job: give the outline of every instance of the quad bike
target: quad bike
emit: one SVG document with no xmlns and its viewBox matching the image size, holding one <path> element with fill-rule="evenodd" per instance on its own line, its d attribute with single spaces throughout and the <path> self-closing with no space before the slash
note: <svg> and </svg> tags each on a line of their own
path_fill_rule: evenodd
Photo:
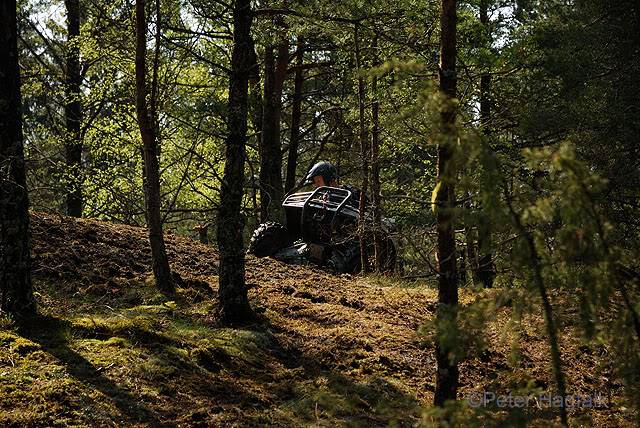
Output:
<svg viewBox="0 0 640 428">
<path fill-rule="evenodd" d="M 361 270 L 360 244 L 357 230 L 359 215 L 358 203 L 352 191 L 344 188 L 332 187 L 319 187 L 313 191 L 296 193 L 287 197 L 282 204 L 285 215 L 285 225 L 274 222 L 267 222 L 260 225 L 254 232 L 249 245 L 248 252 L 258 257 L 271 257 L 290 264 L 314 264 L 326 267 L 338 273 L 353 273 Z M 396 248 L 391 236 L 393 224 L 389 219 L 383 219 L 381 232 L 382 266 L 384 271 L 393 271 L 396 259 Z M 369 234 L 366 238 L 368 256 L 374 256 L 373 235 Z M 366 230 L 372 230 L 373 217 L 368 210 L 365 214 Z"/>
</svg>

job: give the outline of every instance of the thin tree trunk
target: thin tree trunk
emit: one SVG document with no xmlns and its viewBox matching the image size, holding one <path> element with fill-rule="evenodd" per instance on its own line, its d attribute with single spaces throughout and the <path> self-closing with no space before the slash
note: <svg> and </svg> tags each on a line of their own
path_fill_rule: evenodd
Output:
<svg viewBox="0 0 640 428">
<path fill-rule="evenodd" d="M 467 281 L 467 255 L 463 249 L 459 251 L 459 260 L 460 260 L 458 268 L 458 278 L 459 284 L 465 285 Z M 465 242 L 466 246 L 468 250 L 468 242 Z M 470 262 L 469 264 L 471 264 L 471 260 Z M 466 239 L 466 233 L 465 236 Z"/>
<path fill-rule="evenodd" d="M 66 67 L 65 100 L 64 110 L 66 123 L 65 153 L 67 172 L 70 178 L 70 188 L 66 196 L 66 206 L 68 215 L 81 218 L 83 201 L 82 188 L 82 152 L 83 148 L 81 132 L 82 113 L 80 87 L 81 83 L 79 38 L 80 34 L 80 0 L 65 0 L 67 15 L 67 26 Z"/>
<path fill-rule="evenodd" d="M 478 250 L 480 254 L 478 258 L 477 267 L 474 277 L 476 277 L 479 282 L 483 284 L 484 288 L 492 288 L 496 273 L 491 248 L 491 229 L 487 221 L 483 221 L 479 227 L 478 242 Z"/>
<path fill-rule="evenodd" d="M 264 60 L 264 69 L 262 117 L 261 138 L 259 147 L 260 165 L 260 205 L 261 207 L 260 218 L 262 222 L 266 221 L 269 217 L 271 209 L 274 204 L 274 189 L 270 188 L 270 178 L 273 165 L 275 148 L 271 147 L 273 144 L 273 101 L 275 89 L 275 65 L 274 48 L 271 44 L 265 47 Z"/>
<path fill-rule="evenodd" d="M 368 269 L 368 258 L 366 240 L 365 213 L 366 207 L 366 194 L 368 186 L 369 166 L 369 159 L 365 118 L 365 87 L 364 78 L 361 73 L 360 30 L 360 24 L 356 22 L 354 30 L 355 56 L 356 58 L 356 69 L 358 73 L 358 93 L 359 115 L 359 135 L 362 175 L 362 183 L 359 204 L 359 233 L 361 264 L 362 273 L 366 273 Z"/>
<path fill-rule="evenodd" d="M 260 71 L 254 44 L 253 41 L 250 50 L 250 62 L 251 64 L 249 76 L 249 93 L 248 97 L 249 109 L 249 115 L 253 129 L 256 141 L 256 146 L 260 147 L 262 138 L 263 104 L 262 94 L 260 88 Z"/>
<path fill-rule="evenodd" d="M 246 152 L 248 104 L 248 82 L 252 63 L 251 58 L 252 51 L 251 28 L 252 16 L 250 0 L 236 0 L 233 9 L 234 25 L 234 43 L 232 55 L 228 107 L 226 149 L 226 159 L 220 197 L 220 207 L 218 212 L 217 237 L 220 256 L 219 269 L 219 288 L 218 295 L 222 321 L 229 323 L 242 322 L 252 318 L 253 313 L 249 304 L 245 280 L 245 266 L 243 236 L 244 220 L 241 214 L 241 205 L 243 196 L 244 174 L 244 167 Z"/>
<path fill-rule="evenodd" d="M 304 39 L 301 35 L 297 40 L 296 61 L 296 66 L 294 82 L 294 91 L 292 104 L 291 127 L 290 141 L 288 149 L 287 170 L 285 188 L 285 193 L 290 191 L 296 186 L 296 172 L 298 160 L 298 155 L 302 105 L 302 91 L 304 80 L 303 64 L 304 58 Z"/>
<path fill-rule="evenodd" d="M 383 259 L 382 234 L 381 227 L 382 229 L 381 191 L 379 157 L 379 148 L 380 144 L 379 139 L 380 134 L 379 127 L 379 104 L 377 92 L 377 84 L 378 78 L 374 75 L 372 81 L 372 92 L 373 96 L 372 109 L 372 129 L 371 152 L 371 184 L 374 219 L 374 247 L 375 271 L 379 273 L 382 269 Z M 379 66 L 378 51 L 378 34 L 376 33 L 373 40 L 374 66 Z"/>
<path fill-rule="evenodd" d="M 0 3 L 0 290 L 1 294 L 0 312 L 8 312 L 20 317 L 31 315 L 37 310 L 32 291 L 31 274 L 31 264 L 29 240 L 29 227 L 28 198 L 23 147 L 20 82 L 18 59 L 17 38 L 16 0 L 5 0 Z"/>
<path fill-rule="evenodd" d="M 277 61 L 274 55 L 274 48 L 270 45 L 265 48 L 265 59 L 262 137 L 260 151 L 261 164 L 260 173 L 261 197 L 261 222 L 269 219 L 280 221 L 282 217 L 281 204 L 284 194 L 282 175 L 282 153 L 280 137 L 280 124 L 282 101 L 282 93 L 288 62 L 288 42 L 285 38 L 278 46 Z"/>
<path fill-rule="evenodd" d="M 250 113 L 251 123 L 255 136 L 256 146 L 260 147 L 262 136 L 263 110 L 263 100 L 260 85 L 260 79 L 259 74 L 256 74 L 250 78 L 249 85 L 249 92 L 248 99 L 251 115 Z"/>
<path fill-rule="evenodd" d="M 437 166 L 438 188 L 436 195 L 437 247 L 438 271 L 438 302 L 437 320 L 440 325 L 447 319 L 457 319 L 458 295 L 458 284 L 456 268 L 456 256 L 453 211 L 455 203 L 455 181 L 456 174 L 451 163 L 456 136 L 455 122 L 456 114 L 453 100 L 456 96 L 456 24 L 457 20 L 456 0 L 442 0 L 441 20 L 440 61 L 439 73 L 440 89 L 447 99 L 441 113 L 442 129 L 441 141 L 437 150 Z M 456 400 L 459 374 L 457 362 L 451 359 L 451 349 L 442 345 L 442 339 L 440 336 L 436 345 L 437 377 L 434 404 L 442 407 L 447 400 Z"/>
<path fill-rule="evenodd" d="M 466 224 L 464 232 L 465 248 L 462 252 L 463 257 L 466 249 L 466 255 L 468 268 L 463 263 L 459 271 L 461 283 L 466 283 L 466 273 L 468 269 L 471 272 L 472 279 L 474 284 L 478 284 L 480 281 L 480 277 L 478 276 L 479 268 L 479 262 L 476 244 L 476 232 L 472 224 Z M 464 204 L 465 211 L 472 212 L 471 193 L 467 192 L 465 196 L 467 200 Z"/>
<path fill-rule="evenodd" d="M 248 116 L 251 122 L 255 144 L 256 147 L 260 148 L 262 143 L 263 101 L 260 83 L 260 70 L 257 57 L 254 40 L 250 39 L 251 42 L 249 59 L 250 67 L 248 82 L 249 87 L 248 92 Z M 259 224 L 261 220 L 261 208 L 258 202 L 259 176 L 256 172 L 250 160 L 249 159 L 248 164 L 251 174 L 251 192 L 250 196 L 252 201 L 253 213 L 251 226 L 253 228 Z"/>
<path fill-rule="evenodd" d="M 478 260 L 474 274 L 485 288 L 491 288 L 496 274 L 491 249 L 491 227 L 489 219 L 484 219 L 479 223 L 478 244 Z M 490 96 L 491 76 L 488 72 L 483 72 L 480 78 L 480 120 L 482 132 L 487 139 L 491 133 L 489 126 L 491 115 L 491 100 Z M 484 28 L 490 44 L 491 36 L 491 31 L 489 23 L 488 10 L 488 0 L 481 0 L 480 5 L 480 21 Z"/>
<path fill-rule="evenodd" d="M 160 207 L 160 192 L 158 150 L 157 136 L 155 126 L 155 119 L 150 116 L 146 98 L 147 93 L 146 74 L 146 37 L 147 23 L 145 13 L 145 0 L 136 0 L 136 56 L 135 61 L 136 83 L 136 104 L 137 118 L 143 144 L 144 176 L 144 189 L 146 208 L 146 217 L 150 244 L 152 252 L 152 258 L 153 270 L 157 288 L 162 292 L 172 294 L 175 290 L 165 246 L 163 235 Z"/>
</svg>

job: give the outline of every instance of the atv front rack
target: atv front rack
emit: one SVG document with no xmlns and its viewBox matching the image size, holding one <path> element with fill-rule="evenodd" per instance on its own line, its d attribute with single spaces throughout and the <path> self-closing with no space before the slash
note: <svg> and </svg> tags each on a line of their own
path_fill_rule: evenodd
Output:
<svg viewBox="0 0 640 428">
<path fill-rule="evenodd" d="M 320 213 L 331 215 L 331 219 L 327 224 L 332 231 L 340 213 L 354 219 L 358 219 L 359 210 L 349 202 L 352 198 L 352 192 L 346 189 L 334 187 L 322 186 L 311 192 L 304 192 L 293 194 L 286 198 L 282 205 L 287 213 L 300 210 L 299 218 L 294 218 L 287 216 L 287 226 L 290 231 L 297 230 L 300 238 L 305 239 L 311 238 L 306 231 L 304 226 L 306 218 L 309 212 L 316 214 Z M 296 219 L 298 224 L 293 224 Z"/>
</svg>

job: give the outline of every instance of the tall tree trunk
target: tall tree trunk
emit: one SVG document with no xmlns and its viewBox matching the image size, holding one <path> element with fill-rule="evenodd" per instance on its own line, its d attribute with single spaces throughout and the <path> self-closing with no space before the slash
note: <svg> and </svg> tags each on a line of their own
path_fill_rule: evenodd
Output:
<svg viewBox="0 0 640 428">
<path fill-rule="evenodd" d="M 35 313 L 36 305 L 33 297 L 30 271 L 31 263 L 30 257 L 28 199 L 23 146 L 20 82 L 17 45 L 16 0 L 5 0 L 0 3 L 0 290 L 1 294 L 0 312 L 8 312 L 20 317 Z"/>
<path fill-rule="evenodd" d="M 366 273 L 368 269 L 368 254 L 367 249 L 365 220 L 366 200 L 366 194 L 368 186 L 369 170 L 369 154 L 365 118 L 365 87 L 364 78 L 361 74 L 361 69 L 362 65 L 361 61 L 360 42 L 360 24 L 356 22 L 354 30 L 354 37 L 356 64 L 356 68 L 358 75 L 358 94 L 359 116 L 359 136 L 362 176 L 362 183 L 359 204 L 359 237 L 360 245 L 361 267 L 362 272 Z"/>
<path fill-rule="evenodd" d="M 250 59 L 250 64 L 248 98 L 248 114 L 253 130 L 253 135 L 256 147 L 260 147 L 262 143 L 263 101 L 260 83 L 260 70 L 255 49 L 255 43 L 251 38 Z M 257 226 L 261 220 L 261 208 L 258 203 L 259 183 L 260 185 L 259 176 L 256 172 L 250 160 L 248 164 L 251 171 L 251 192 L 250 196 L 253 208 L 251 223 L 253 227 Z"/>
<path fill-rule="evenodd" d="M 304 80 L 303 66 L 304 58 L 304 39 L 301 35 L 297 40 L 296 61 L 296 65 L 294 83 L 294 89 L 292 105 L 291 128 L 290 140 L 288 149 L 287 168 L 285 190 L 287 192 L 291 191 L 296 186 L 296 172 L 298 160 L 299 141 L 302 109 L 302 92 Z"/>
<path fill-rule="evenodd" d="M 136 0 L 136 55 L 135 62 L 136 84 L 136 104 L 137 118 L 143 144 L 144 178 L 144 191 L 146 207 L 146 217 L 150 244 L 152 252 L 153 271 L 157 287 L 161 292 L 172 294 L 175 290 L 165 246 L 163 235 L 160 207 L 160 186 L 157 133 L 155 125 L 156 120 L 150 116 L 146 98 L 147 93 L 146 74 L 146 35 L 147 25 L 145 13 L 145 0 Z"/>
<path fill-rule="evenodd" d="M 219 272 L 219 289 L 218 294 L 222 320 L 228 323 L 241 322 L 251 318 L 253 313 L 249 304 L 245 282 L 245 267 L 243 237 L 244 220 L 241 214 L 241 204 L 243 196 L 244 174 L 244 166 L 246 153 L 248 102 L 248 83 L 251 66 L 252 43 L 250 34 L 252 18 L 250 0 L 236 0 L 233 9 L 234 25 L 234 44 L 232 54 L 227 123 L 228 131 L 226 142 L 226 159 L 220 197 L 221 201 L 218 213 L 217 238 L 220 255 Z"/>
<path fill-rule="evenodd" d="M 453 100 L 456 96 L 456 24 L 457 20 L 456 0 L 442 0 L 439 80 L 440 89 L 447 99 L 441 112 L 442 130 L 441 140 L 437 150 L 437 168 L 438 186 L 435 203 L 437 230 L 438 288 L 438 308 L 437 317 L 438 325 L 457 325 L 458 289 L 453 212 L 455 201 L 455 181 L 456 173 L 453 169 L 452 158 L 456 136 L 456 112 Z M 456 400 L 459 374 L 457 362 L 452 360 L 450 347 L 443 345 L 441 331 L 436 346 L 437 375 L 434 405 L 443 406 L 446 400 Z M 451 324 L 446 322 L 453 320 Z"/>
<path fill-rule="evenodd" d="M 379 104 L 377 92 L 377 76 L 374 75 L 372 82 L 372 92 L 373 96 L 372 109 L 372 129 L 371 152 L 371 176 L 372 198 L 374 218 L 374 241 L 375 271 L 380 272 L 382 268 L 382 257 L 383 253 L 381 224 L 382 220 L 381 207 L 381 188 L 379 172 L 379 134 Z M 374 62 L 374 67 L 379 65 L 378 51 L 378 34 L 376 33 L 373 40 Z"/>
<path fill-rule="evenodd" d="M 489 219 L 484 219 L 479 223 L 478 244 L 478 249 L 479 255 L 474 276 L 482 283 L 485 288 L 491 288 L 496 274 L 491 249 L 491 229 Z M 490 95 L 491 75 L 486 71 L 481 74 L 480 81 L 480 121 L 482 132 L 487 139 L 491 133 L 489 125 L 491 116 L 491 100 Z M 491 32 L 488 15 L 488 0 L 481 0 L 480 5 L 480 21 L 483 26 L 490 44 L 491 36 Z"/>
<path fill-rule="evenodd" d="M 282 175 L 282 153 L 280 137 L 280 122 L 282 102 L 282 92 L 288 64 L 288 42 L 285 38 L 278 46 L 277 61 L 274 57 L 274 49 L 271 45 L 265 48 L 264 75 L 263 120 L 260 153 L 261 162 L 260 173 L 261 197 L 261 221 L 269 219 L 280 221 L 282 217 L 281 203 L 284 193 Z"/>
<path fill-rule="evenodd" d="M 80 33 L 80 0 L 65 0 L 67 15 L 67 26 L 66 67 L 65 100 L 64 108 L 67 134 L 65 140 L 65 152 L 67 171 L 71 180 L 70 188 L 66 196 L 66 206 L 68 215 L 81 218 L 83 201 L 82 188 L 82 154 L 83 146 L 80 132 L 82 117 L 80 88 L 81 84 L 79 39 Z"/>
<path fill-rule="evenodd" d="M 249 115 L 253 129 L 256 141 L 256 146 L 260 147 L 262 138 L 263 106 L 263 100 L 260 88 L 260 74 L 259 65 L 257 59 L 257 55 L 253 41 L 250 52 L 250 62 L 251 64 L 249 76 L 249 93 L 248 97 L 249 109 Z"/>
<path fill-rule="evenodd" d="M 250 113 L 251 123 L 254 132 L 256 144 L 259 147 L 262 143 L 263 106 L 263 100 L 260 85 L 260 79 L 259 74 L 251 76 L 249 83 L 249 90 L 248 101 L 250 108 Z"/>
</svg>

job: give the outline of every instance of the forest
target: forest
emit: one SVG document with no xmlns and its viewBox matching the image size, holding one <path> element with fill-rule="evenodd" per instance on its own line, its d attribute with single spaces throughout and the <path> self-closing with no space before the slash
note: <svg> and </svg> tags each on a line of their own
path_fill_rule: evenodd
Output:
<svg viewBox="0 0 640 428">
<path fill-rule="evenodd" d="M 636 0 L 343 0 L 1 0 L 0 5 L 0 426 L 116 426 L 193 427 L 220 426 L 416 427 L 493 426 L 637 426 L 640 422 L 640 6 Z"/>
</svg>

